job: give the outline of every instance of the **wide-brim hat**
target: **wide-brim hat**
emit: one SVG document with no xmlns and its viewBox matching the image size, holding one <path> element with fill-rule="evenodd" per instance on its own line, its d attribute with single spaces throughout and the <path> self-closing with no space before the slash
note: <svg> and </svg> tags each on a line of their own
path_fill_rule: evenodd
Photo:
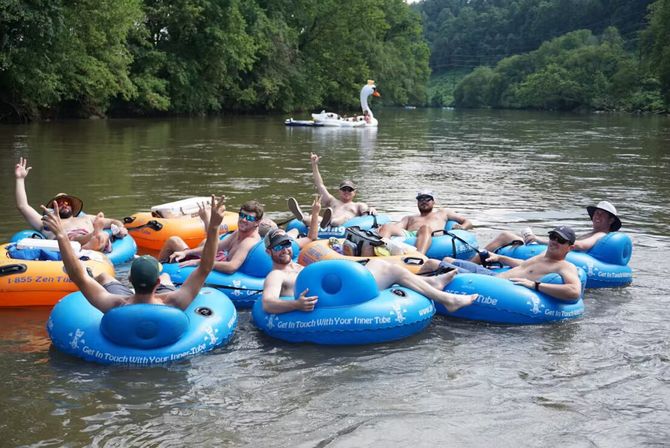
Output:
<svg viewBox="0 0 670 448">
<path fill-rule="evenodd" d="M 592 219 L 596 209 L 600 209 L 607 212 L 614 217 L 614 221 L 610 227 L 610 231 L 617 231 L 622 227 L 622 223 L 617 214 L 617 210 L 610 202 L 606 201 L 601 201 L 595 206 L 588 206 L 587 211 L 591 219 Z"/>
<path fill-rule="evenodd" d="M 65 198 L 69 200 L 72 206 L 72 216 L 78 216 L 83 209 L 83 202 L 80 198 L 64 193 L 58 193 L 55 197 L 50 200 L 46 205 L 47 208 L 55 209 L 54 202 L 58 199 Z"/>
</svg>

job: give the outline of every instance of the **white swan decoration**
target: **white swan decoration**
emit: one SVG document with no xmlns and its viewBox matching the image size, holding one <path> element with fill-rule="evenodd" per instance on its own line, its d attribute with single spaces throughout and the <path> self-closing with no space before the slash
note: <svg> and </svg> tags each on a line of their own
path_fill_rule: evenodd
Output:
<svg viewBox="0 0 670 448">
<path fill-rule="evenodd" d="M 379 97 L 380 95 L 373 80 L 368 80 L 367 84 L 363 86 L 360 92 L 360 102 L 363 115 L 347 118 L 342 117 L 336 113 L 323 111 L 317 114 L 311 114 L 314 120 L 294 120 L 290 118 L 284 121 L 286 126 L 314 126 L 337 127 L 378 127 L 378 121 L 374 116 L 368 104 L 368 98 L 370 95 Z"/>
</svg>

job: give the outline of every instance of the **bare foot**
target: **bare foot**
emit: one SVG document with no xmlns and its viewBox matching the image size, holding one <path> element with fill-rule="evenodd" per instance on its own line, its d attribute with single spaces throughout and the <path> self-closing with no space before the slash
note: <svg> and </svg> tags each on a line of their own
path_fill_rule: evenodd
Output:
<svg viewBox="0 0 670 448">
<path fill-rule="evenodd" d="M 436 288 L 440 290 L 443 290 L 445 286 L 449 284 L 458 273 L 457 270 L 452 270 L 452 271 L 439 275 L 432 277 L 427 277 L 426 280 L 430 283 Z"/>
<path fill-rule="evenodd" d="M 463 295 L 465 294 L 453 294 L 444 292 L 444 301 L 440 302 L 446 307 L 449 312 L 453 312 L 463 307 L 470 305 L 477 299 L 479 295 L 477 294 Z"/>
</svg>

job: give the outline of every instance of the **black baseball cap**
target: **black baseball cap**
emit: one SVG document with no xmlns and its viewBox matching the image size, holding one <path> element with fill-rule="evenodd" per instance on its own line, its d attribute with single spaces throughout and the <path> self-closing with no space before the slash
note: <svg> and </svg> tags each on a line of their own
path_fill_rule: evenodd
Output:
<svg viewBox="0 0 670 448">
<path fill-rule="evenodd" d="M 555 234 L 559 236 L 568 241 L 571 245 L 575 243 L 576 237 L 574 230 L 572 228 L 565 226 L 559 226 L 554 229 L 548 233 L 550 235 Z"/>
<path fill-rule="evenodd" d="M 276 228 L 269 231 L 264 238 L 264 244 L 266 249 L 274 247 L 286 241 L 292 241 L 292 238 L 281 229 Z"/>
</svg>

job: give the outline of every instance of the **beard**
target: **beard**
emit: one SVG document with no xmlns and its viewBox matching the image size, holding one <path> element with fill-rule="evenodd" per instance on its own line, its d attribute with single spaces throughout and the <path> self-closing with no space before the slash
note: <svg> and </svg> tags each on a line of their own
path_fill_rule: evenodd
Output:
<svg viewBox="0 0 670 448">
<path fill-rule="evenodd" d="M 422 204 L 418 206 L 419 211 L 426 214 L 431 213 L 433 209 L 433 206 L 430 204 L 425 204 L 427 205 Z"/>
<path fill-rule="evenodd" d="M 66 219 L 72 217 L 72 209 L 60 209 L 59 211 L 59 215 L 61 219 Z"/>
</svg>

